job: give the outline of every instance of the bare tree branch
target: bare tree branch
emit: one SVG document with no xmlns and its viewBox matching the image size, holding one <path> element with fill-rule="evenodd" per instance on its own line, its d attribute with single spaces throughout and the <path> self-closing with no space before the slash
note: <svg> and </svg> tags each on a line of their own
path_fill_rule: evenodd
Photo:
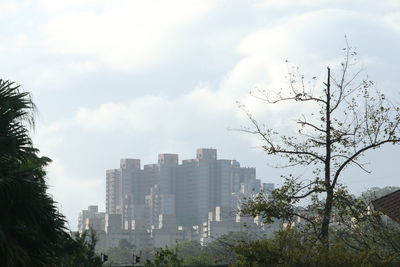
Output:
<svg viewBox="0 0 400 267">
<path fill-rule="evenodd" d="M 356 158 L 364 152 L 365 152 L 371 149 L 376 148 L 386 143 L 396 143 L 400 142 L 400 139 L 397 139 L 393 140 L 385 140 L 378 143 L 372 144 L 363 148 L 359 150 L 345 161 L 339 168 L 336 172 L 334 176 L 334 178 L 332 182 L 331 188 L 334 188 L 340 175 L 343 170 L 349 163 L 354 162 L 355 157 Z"/>
</svg>

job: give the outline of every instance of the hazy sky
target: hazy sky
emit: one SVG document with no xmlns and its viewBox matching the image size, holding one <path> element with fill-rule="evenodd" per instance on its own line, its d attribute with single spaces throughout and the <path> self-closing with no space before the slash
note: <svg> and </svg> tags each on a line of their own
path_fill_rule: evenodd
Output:
<svg viewBox="0 0 400 267">
<path fill-rule="evenodd" d="M 242 111 L 237 108 L 236 101 L 242 101 L 261 121 L 268 121 L 271 125 L 284 128 L 300 114 L 287 107 L 269 107 L 249 96 L 248 92 L 256 87 L 268 89 L 285 86 L 286 60 L 299 67 L 309 77 L 315 76 L 324 79 L 326 65 L 335 66 L 341 60 L 345 33 L 351 45 L 357 47 L 359 55 L 359 66 L 382 90 L 391 95 L 396 103 L 400 102 L 399 90 L 400 0 L 319 0 L 174 0 L 162 1 L 96 0 L 42 1 L 0 0 L 0 31 L 2 38 L 0 45 L 0 78 L 16 81 L 32 94 L 39 111 L 37 127 L 33 135 L 37 147 L 54 161 L 49 168 L 49 181 L 52 193 L 70 222 L 71 228 L 76 229 L 78 212 L 91 204 L 97 204 L 104 210 L 105 194 L 105 170 L 118 167 L 120 157 L 141 158 L 143 164 L 156 162 L 157 154 L 162 152 L 179 153 L 181 159 L 195 157 L 196 147 L 217 147 L 220 158 L 236 159 L 244 166 L 256 166 L 258 175 L 264 182 L 280 183 L 279 171 L 268 166 L 274 160 L 255 147 L 260 144 L 258 138 L 226 129 L 249 125 Z M 372 186 L 399 185 L 399 159 L 400 147 L 390 147 L 370 155 L 372 175 L 350 170 L 343 179 L 355 193 Z"/>
</svg>

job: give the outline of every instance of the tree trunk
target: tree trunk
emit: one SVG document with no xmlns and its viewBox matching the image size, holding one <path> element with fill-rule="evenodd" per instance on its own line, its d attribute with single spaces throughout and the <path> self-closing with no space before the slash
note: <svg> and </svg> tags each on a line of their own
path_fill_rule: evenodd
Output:
<svg viewBox="0 0 400 267">
<path fill-rule="evenodd" d="M 321 241 L 325 243 L 328 248 L 329 246 L 329 241 L 328 243 L 329 233 L 329 227 L 332 209 L 333 201 L 333 190 L 329 189 L 327 192 L 326 196 L 326 200 L 324 210 L 322 223 L 320 237 Z"/>
<path fill-rule="evenodd" d="M 330 172 L 331 172 L 330 168 L 331 162 L 331 121 L 330 117 L 331 113 L 330 104 L 331 104 L 330 85 L 330 67 L 327 68 L 328 74 L 326 88 L 326 122 L 325 131 L 326 129 L 326 138 L 325 143 L 326 141 L 325 164 L 325 179 L 324 184 L 326 192 L 326 199 L 323 216 L 322 224 L 321 228 L 320 239 L 325 243 L 328 248 L 330 243 L 328 242 L 329 234 L 330 214 L 331 216 L 333 197 L 333 188 L 331 188 Z"/>
</svg>

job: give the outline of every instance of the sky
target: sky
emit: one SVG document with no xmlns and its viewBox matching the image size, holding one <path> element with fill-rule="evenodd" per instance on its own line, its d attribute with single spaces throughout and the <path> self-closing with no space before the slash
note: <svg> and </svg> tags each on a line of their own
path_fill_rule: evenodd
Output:
<svg viewBox="0 0 400 267">
<path fill-rule="evenodd" d="M 346 34 L 349 44 L 359 52 L 357 67 L 396 103 L 400 103 L 399 87 L 400 59 L 400 2 L 396 0 L 319 0 L 135 0 L 73 0 L 65 1 L 43 0 L 1 0 L 0 5 L 0 32 L 3 38 L 0 44 L 0 78 L 14 81 L 30 92 L 38 108 L 37 125 L 32 134 L 35 146 L 53 161 L 48 168 L 48 181 L 51 193 L 74 231 L 77 227 L 78 212 L 90 205 L 98 205 L 102 211 L 105 205 L 105 169 L 119 168 L 119 158 L 140 158 L 143 164 L 156 163 L 158 153 L 178 153 L 181 159 L 193 158 L 198 147 L 212 147 L 218 149 L 218 158 L 236 159 L 244 166 L 257 167 L 257 177 L 266 182 L 281 183 L 281 169 L 272 168 L 275 159 L 267 156 L 260 148 L 262 143 L 259 137 L 231 130 L 251 125 L 236 101 L 244 104 L 259 121 L 267 122 L 276 129 L 287 129 L 300 115 L 299 110 L 286 106 L 269 106 L 248 94 L 256 88 L 269 89 L 287 86 L 288 61 L 290 66 L 298 66 L 307 77 L 318 77 L 318 82 L 326 77 L 326 66 L 336 67 L 342 58 Z M 391 185 L 400 186 L 398 175 L 400 168 L 398 163 L 399 147 L 390 146 L 366 155 L 373 173 L 369 174 L 350 169 L 344 175 L 342 180 L 355 194 L 370 187 Z"/>
</svg>

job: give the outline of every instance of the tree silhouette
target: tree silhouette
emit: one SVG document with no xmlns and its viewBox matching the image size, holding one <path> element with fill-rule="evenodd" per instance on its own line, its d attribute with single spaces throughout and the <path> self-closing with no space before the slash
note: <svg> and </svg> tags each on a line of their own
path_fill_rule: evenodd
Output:
<svg viewBox="0 0 400 267">
<path fill-rule="evenodd" d="M 0 266 L 64 266 L 65 262 L 75 258 L 90 258 L 91 265 L 81 262 L 79 266 L 102 266 L 94 252 L 95 239 L 90 242 L 84 242 L 87 235 L 83 237 L 74 239 L 70 236 L 65 226 L 65 217 L 60 214 L 52 197 L 47 193 L 46 174 L 45 167 L 51 162 L 50 158 L 38 156 L 38 150 L 33 145 L 29 133 L 30 127 L 34 127 L 35 119 L 35 106 L 29 93 L 22 91 L 18 84 L 0 79 Z"/>
<path fill-rule="evenodd" d="M 319 240 L 328 245 L 329 227 L 335 207 L 339 207 L 347 202 L 346 190 L 339 180 L 347 167 L 354 165 L 367 173 L 366 163 L 361 161 L 366 152 L 380 147 L 385 144 L 397 144 L 400 140 L 399 129 L 400 117 L 399 108 L 391 103 L 384 95 L 374 88 L 374 83 L 367 79 L 360 79 L 360 71 L 351 71 L 356 62 L 356 51 L 346 43 L 344 50 L 344 57 L 336 76 L 328 66 L 326 81 L 320 89 L 310 86 L 299 72 L 298 68 L 293 72 L 289 74 L 289 92 L 282 91 L 272 92 L 264 90 L 253 93 L 255 97 L 269 104 L 279 104 L 302 103 L 312 110 L 309 114 L 303 115 L 297 120 L 298 132 L 294 135 L 281 135 L 276 130 L 259 123 L 249 111 L 242 105 L 251 123 L 251 127 L 241 129 L 242 131 L 260 136 L 263 141 L 263 148 L 268 155 L 283 157 L 287 163 L 282 167 L 300 166 L 311 168 L 312 173 L 308 179 L 296 177 L 292 175 L 284 176 L 285 181 L 282 187 L 273 192 L 273 198 L 268 200 L 261 194 L 245 202 L 242 209 L 242 213 L 255 216 L 259 215 L 267 222 L 271 222 L 273 218 L 279 218 L 290 221 L 297 216 L 307 221 L 315 231 Z M 302 199 L 310 199 L 312 204 L 305 210 L 300 211 L 294 207 Z"/>
</svg>

